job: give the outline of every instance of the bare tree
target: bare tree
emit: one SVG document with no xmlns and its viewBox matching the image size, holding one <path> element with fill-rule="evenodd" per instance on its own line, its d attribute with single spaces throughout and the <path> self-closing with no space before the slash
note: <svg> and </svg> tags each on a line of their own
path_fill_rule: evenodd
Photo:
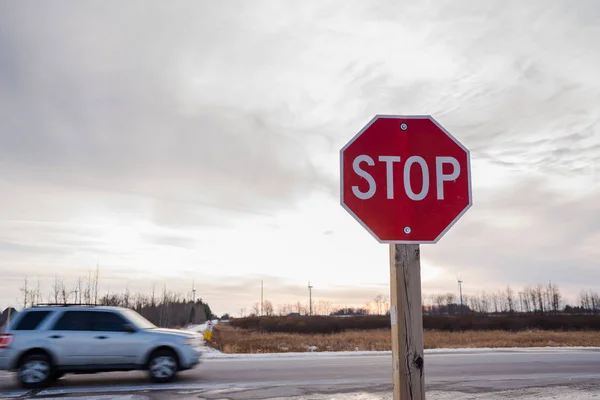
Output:
<svg viewBox="0 0 600 400">
<path fill-rule="evenodd" d="M 481 308 L 480 313 L 485 313 L 485 314 L 489 313 L 490 309 L 490 305 L 491 303 L 489 295 L 488 295 L 485 291 L 481 293 Z"/>
<path fill-rule="evenodd" d="M 467 299 L 469 306 L 473 312 L 481 312 L 481 302 L 479 297 L 474 295 L 473 296 L 469 296 Z"/>
<path fill-rule="evenodd" d="M 285 304 L 280 304 L 278 307 L 279 310 L 278 313 L 281 317 L 290 313 L 290 310 L 289 305 Z"/>
<path fill-rule="evenodd" d="M 61 294 L 62 283 L 59 279 L 57 275 L 56 277 L 55 275 L 50 296 L 50 302 L 54 302 L 54 303 L 58 304 Z"/>
<path fill-rule="evenodd" d="M 161 307 L 161 313 L 160 317 L 161 325 L 166 326 L 164 325 L 168 325 L 169 316 L 168 315 L 168 297 L 167 293 L 166 282 L 163 287 L 162 301 L 161 302 L 161 303 L 166 306 Z"/>
<path fill-rule="evenodd" d="M 456 305 L 456 294 L 451 292 L 449 292 L 444 295 L 444 301 L 446 305 L 447 311 L 450 315 L 455 313 Z"/>
<path fill-rule="evenodd" d="M 445 299 L 444 295 L 436 294 L 433 300 L 434 300 L 435 306 L 437 310 L 438 313 L 441 314 L 443 313 L 443 307 Z"/>
<path fill-rule="evenodd" d="M 597 292 L 591 291 L 590 292 L 590 296 L 592 309 L 592 313 L 595 315 L 599 313 L 598 312 L 600 308 L 600 297 Z"/>
<path fill-rule="evenodd" d="M 543 315 L 545 311 L 544 302 L 543 296 L 544 290 L 543 286 L 538 284 L 537 289 L 536 287 L 535 292 L 537 299 L 538 304 L 540 311 Z"/>
<path fill-rule="evenodd" d="M 30 300 L 30 290 L 28 286 L 28 279 L 26 276 L 24 279 L 23 286 L 19 289 L 21 294 L 21 298 L 20 303 L 22 304 L 23 308 L 27 308 L 28 303 Z"/>
<path fill-rule="evenodd" d="M 255 302 L 252 306 L 253 314 L 256 316 L 260 315 L 260 304 L 259 302 Z"/>
<path fill-rule="evenodd" d="M 78 276 L 77 280 L 74 291 L 73 291 L 75 295 L 75 303 L 82 303 L 81 299 L 82 295 L 82 278 Z"/>
<path fill-rule="evenodd" d="M 67 288 L 67 287 L 61 279 L 60 284 L 60 299 L 63 304 L 67 304 L 69 296 L 69 294 Z"/>
<path fill-rule="evenodd" d="M 294 306 L 296 312 L 302 315 L 307 315 L 308 313 L 308 308 L 307 306 L 302 304 L 299 300 Z"/>
<path fill-rule="evenodd" d="M 124 307 L 129 308 L 130 308 L 131 294 L 130 290 L 129 289 L 129 284 L 127 284 L 125 290 L 125 292 L 123 296 Z"/>
<path fill-rule="evenodd" d="M 153 307 L 157 306 L 156 305 L 156 283 L 154 282 L 153 281 L 151 294 L 150 301 L 150 305 Z"/>
<path fill-rule="evenodd" d="M 332 309 L 332 305 L 330 301 L 323 300 L 319 299 L 314 305 L 314 308 L 317 315 L 328 315 L 330 314 Z"/>
<path fill-rule="evenodd" d="M 552 310 L 554 314 L 558 313 L 561 308 L 562 302 L 562 296 L 560 290 L 557 285 L 550 282 L 547 289 L 548 304 L 548 308 Z"/>
<path fill-rule="evenodd" d="M 521 311 L 526 311 L 524 312 L 529 313 L 531 310 L 529 298 L 527 295 L 527 293 L 523 291 L 524 292 L 519 292 L 521 307 Z"/>
<path fill-rule="evenodd" d="M 596 315 L 598 313 L 600 306 L 600 296 L 595 292 L 590 290 L 588 291 L 583 291 L 580 296 L 581 300 L 581 305 L 584 310 L 587 314 L 592 314 Z"/>
<path fill-rule="evenodd" d="M 491 301 L 493 306 L 494 313 L 497 314 L 499 313 L 499 301 L 497 293 L 492 293 L 491 297 Z"/>
<path fill-rule="evenodd" d="M 42 302 L 42 295 L 41 284 L 39 278 L 37 280 L 37 284 L 35 288 L 32 292 L 31 299 L 31 304 L 32 308 L 35 304 L 38 304 Z"/>
<path fill-rule="evenodd" d="M 97 263 L 96 268 L 92 282 L 92 290 L 93 304 L 97 304 L 98 300 L 99 277 L 99 266 Z"/>
<path fill-rule="evenodd" d="M 514 292 L 509 285 L 508 287 L 507 285 L 506 292 L 506 301 L 508 308 L 508 312 L 512 314 L 514 311 Z"/>
<path fill-rule="evenodd" d="M 84 284 L 85 285 L 83 289 L 83 297 L 82 295 L 85 304 L 91 304 L 91 300 L 93 296 L 92 293 L 92 284 L 93 286 L 91 272 L 88 271 L 88 276 Z"/>
<path fill-rule="evenodd" d="M 266 316 L 272 316 L 274 313 L 274 309 L 273 305 L 270 300 L 265 300 L 263 303 L 263 311 Z"/>
<path fill-rule="evenodd" d="M 463 295 L 463 309 L 460 310 L 461 313 L 463 313 L 468 310 L 464 309 L 470 306 L 468 305 L 472 302 L 471 301 L 472 296 L 464 294 Z M 471 309 L 469 310 L 472 312 L 475 310 Z"/>
<path fill-rule="evenodd" d="M 373 301 L 375 305 L 376 314 L 378 315 L 382 315 L 383 311 L 384 296 L 382 294 L 378 294 L 374 299 Z"/>
<path fill-rule="evenodd" d="M 136 312 L 140 313 L 142 309 L 148 305 L 148 300 L 146 296 L 142 294 L 138 293 L 133 297 L 133 308 L 134 308 Z"/>
<path fill-rule="evenodd" d="M 384 298 L 383 309 L 383 313 L 387 315 L 388 313 L 389 315 L 391 305 L 390 301 L 391 301 L 389 296 L 385 296 Z"/>
<path fill-rule="evenodd" d="M 540 307 L 538 303 L 538 298 L 536 295 L 536 290 L 530 287 L 527 287 L 525 292 L 526 294 L 529 298 L 531 302 L 531 312 L 535 313 L 536 312 L 537 312 Z"/>
</svg>

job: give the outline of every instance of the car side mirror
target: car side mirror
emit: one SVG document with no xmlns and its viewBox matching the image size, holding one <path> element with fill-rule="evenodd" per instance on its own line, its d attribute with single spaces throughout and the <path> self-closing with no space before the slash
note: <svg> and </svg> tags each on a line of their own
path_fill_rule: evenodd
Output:
<svg viewBox="0 0 600 400">
<path fill-rule="evenodd" d="M 125 324 L 124 327 L 126 332 L 131 333 L 135 333 L 137 331 L 135 327 L 131 324 Z"/>
</svg>

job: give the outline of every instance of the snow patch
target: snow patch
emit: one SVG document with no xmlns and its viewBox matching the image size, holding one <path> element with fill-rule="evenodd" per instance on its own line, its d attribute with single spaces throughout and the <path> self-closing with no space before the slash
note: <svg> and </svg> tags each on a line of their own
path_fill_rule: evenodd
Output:
<svg viewBox="0 0 600 400">
<path fill-rule="evenodd" d="M 319 351 L 297 352 L 265 353 L 255 354 L 238 353 L 230 354 L 224 353 L 206 346 L 205 358 L 224 358 L 228 359 L 235 358 L 267 359 L 278 358 L 326 357 L 337 357 L 378 356 L 387 355 L 391 356 L 391 351 Z M 596 351 L 600 352 L 600 347 L 535 347 L 533 348 L 482 348 L 444 349 L 426 349 L 424 353 L 428 355 L 461 354 L 489 354 L 512 353 L 546 353 L 569 352 L 585 352 Z M 315 348 L 315 345 L 308 348 L 310 349 Z"/>
<path fill-rule="evenodd" d="M 68 400 L 150 400 L 150 397 L 146 396 L 126 394 L 122 395 L 93 395 L 83 396 L 69 397 Z M 64 400 L 64 397 L 47 397 L 43 400 Z"/>
<path fill-rule="evenodd" d="M 214 326 L 219 324 L 220 320 L 212 320 L 206 322 L 202 324 L 191 325 L 183 329 L 183 330 L 195 332 L 199 333 L 203 333 L 207 329 L 208 323 L 210 323 Z"/>
<path fill-rule="evenodd" d="M 208 323 L 204 323 L 204 324 L 193 325 L 189 326 L 183 330 L 194 332 L 201 333 L 202 333 L 206 330 L 207 324 Z"/>
<path fill-rule="evenodd" d="M 16 391 L 12 392 L 0 392 L 0 399 L 6 399 L 19 398 L 23 398 L 30 392 L 28 391 Z"/>
<path fill-rule="evenodd" d="M 557 400 L 597 400 L 600 395 L 600 390 L 594 389 L 594 390 L 563 387 L 555 388 L 539 388 L 523 389 L 489 393 L 470 393 L 439 391 L 426 391 L 426 398 L 429 400 L 505 400 L 509 399 L 530 400 L 550 399 Z M 271 398 L 268 400 L 392 400 L 392 393 L 373 393 L 359 392 L 357 393 L 331 394 L 323 395 L 315 395 L 295 397 L 283 397 Z"/>
<path fill-rule="evenodd" d="M 600 390 L 596 389 L 591 390 L 587 389 L 568 387 L 556 387 L 554 388 L 533 388 L 505 391 L 493 393 L 486 393 L 468 394 L 456 392 L 443 392 L 439 391 L 427 392 L 427 398 L 435 400 L 454 400 L 458 399 L 481 400 L 505 400 L 509 399 L 530 400 L 548 399 L 557 400 L 597 400 L 600 395 Z"/>
</svg>

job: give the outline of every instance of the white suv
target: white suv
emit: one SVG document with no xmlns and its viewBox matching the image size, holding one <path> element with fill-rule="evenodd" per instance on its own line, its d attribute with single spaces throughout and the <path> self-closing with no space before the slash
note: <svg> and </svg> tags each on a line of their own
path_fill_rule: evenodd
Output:
<svg viewBox="0 0 600 400">
<path fill-rule="evenodd" d="M 72 305 L 41 305 L 21 311 L 0 336 L 0 370 L 16 371 L 18 380 L 25 389 L 36 389 L 48 386 L 56 379 L 67 373 L 83 374 L 116 371 L 148 370 L 151 380 L 158 383 L 171 382 L 178 371 L 190 369 L 199 364 L 203 339 L 198 333 L 179 330 L 158 328 L 135 311 L 126 308 L 116 307 Z"/>
</svg>

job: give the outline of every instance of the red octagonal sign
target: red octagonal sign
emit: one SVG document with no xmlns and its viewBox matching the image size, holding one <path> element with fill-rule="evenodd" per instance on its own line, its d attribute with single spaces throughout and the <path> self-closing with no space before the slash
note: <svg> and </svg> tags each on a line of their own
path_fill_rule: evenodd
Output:
<svg viewBox="0 0 600 400">
<path fill-rule="evenodd" d="M 436 121 L 430 116 L 397 116 L 377 115 L 340 151 L 341 163 L 341 205 L 381 243 L 436 243 L 470 207 L 472 203 L 469 151 Z"/>
</svg>

